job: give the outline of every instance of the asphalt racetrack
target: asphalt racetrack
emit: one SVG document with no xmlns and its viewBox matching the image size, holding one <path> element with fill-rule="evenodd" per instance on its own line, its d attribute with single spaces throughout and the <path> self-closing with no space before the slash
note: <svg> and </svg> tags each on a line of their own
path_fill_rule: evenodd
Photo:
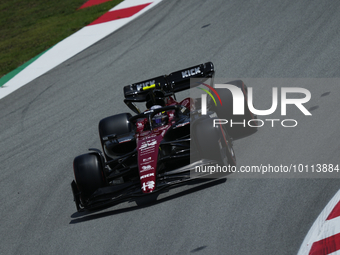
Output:
<svg viewBox="0 0 340 255">
<path fill-rule="evenodd" d="M 260 82 L 249 84 L 254 78 L 340 78 L 339 60 L 340 56 L 339 44 L 340 5 L 335 1 L 270 1 L 176 0 L 164 1 L 126 26 L 0 101 L 0 168 L 1 226 L 0 254 L 258 254 L 296 254 L 311 225 L 324 207 L 340 187 L 340 179 L 282 178 L 229 178 L 209 183 L 200 183 L 177 188 L 159 196 L 156 201 L 140 201 L 141 206 L 129 202 L 89 214 L 76 212 L 70 186 L 73 176 L 72 159 L 92 147 L 101 148 L 96 127 L 101 118 L 128 110 L 123 103 L 123 86 L 208 61 L 215 63 L 216 77 L 245 78 L 248 86 L 253 87 L 258 108 L 271 106 L 270 91 Z M 310 89 L 313 98 L 305 105 L 314 116 L 305 117 L 297 108 L 287 118 L 299 120 L 299 125 L 295 129 L 265 126 L 253 135 L 234 142 L 238 165 L 339 163 L 339 108 L 340 88 L 334 80 L 327 83 L 323 80 L 308 87 L 307 81 L 300 86 Z M 286 85 L 282 81 L 277 87 Z"/>
</svg>

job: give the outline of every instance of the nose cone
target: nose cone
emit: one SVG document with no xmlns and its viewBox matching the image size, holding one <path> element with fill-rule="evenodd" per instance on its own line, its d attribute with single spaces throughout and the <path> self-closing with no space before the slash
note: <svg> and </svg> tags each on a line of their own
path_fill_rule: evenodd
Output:
<svg viewBox="0 0 340 255">
<path fill-rule="evenodd" d="M 154 191 L 155 187 L 155 182 L 151 180 L 152 181 L 148 181 L 144 182 L 143 181 L 142 188 L 143 193 L 150 193 Z"/>
</svg>

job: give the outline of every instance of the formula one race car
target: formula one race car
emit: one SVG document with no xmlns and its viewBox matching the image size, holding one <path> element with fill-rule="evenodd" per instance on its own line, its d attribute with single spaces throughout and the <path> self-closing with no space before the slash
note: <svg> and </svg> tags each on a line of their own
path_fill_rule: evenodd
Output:
<svg viewBox="0 0 340 255">
<path fill-rule="evenodd" d="M 232 96 L 229 90 L 223 89 L 215 89 L 211 86 L 207 85 L 211 90 L 218 94 L 224 108 L 218 107 L 209 100 L 207 104 L 207 114 L 203 115 L 200 108 L 202 102 L 200 98 L 194 99 L 189 97 L 179 102 L 176 101 L 175 93 L 190 89 L 190 78 L 198 78 L 202 83 L 208 80 L 213 80 L 214 68 L 212 62 L 199 65 L 130 85 L 124 87 L 125 104 L 137 115 L 133 116 L 129 113 L 122 113 L 102 119 L 99 123 L 99 135 L 103 151 L 95 149 L 89 149 L 92 152 L 75 157 L 73 164 L 75 180 L 71 183 L 74 199 L 78 212 L 84 209 L 93 209 L 104 206 L 132 200 L 137 197 L 161 191 L 175 185 L 181 184 L 204 175 L 192 175 L 191 172 L 197 167 L 220 164 L 235 166 L 236 160 L 230 133 L 244 132 L 247 130 L 234 130 L 222 125 L 213 125 L 213 119 L 230 119 L 232 112 Z M 227 83 L 237 86 L 246 95 L 247 89 L 241 80 Z M 238 118 L 252 119 L 252 115 L 246 105 L 245 115 Z M 137 108 L 136 103 L 146 103 L 146 110 L 142 112 Z"/>
</svg>

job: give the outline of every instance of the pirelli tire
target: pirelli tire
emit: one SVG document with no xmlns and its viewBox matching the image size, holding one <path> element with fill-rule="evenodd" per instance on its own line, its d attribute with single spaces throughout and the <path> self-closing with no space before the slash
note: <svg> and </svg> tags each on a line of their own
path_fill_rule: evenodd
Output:
<svg viewBox="0 0 340 255">
<path fill-rule="evenodd" d="M 224 165 L 236 166 L 236 158 L 231 139 L 225 129 L 222 125 L 213 126 L 213 119 L 208 117 L 202 117 L 195 121 L 191 130 L 193 139 L 192 142 L 193 142 L 191 146 L 196 146 L 199 152 L 201 159 L 209 159 L 217 161 L 219 164 Z"/>
<path fill-rule="evenodd" d="M 107 160 L 111 160 L 114 156 L 115 155 L 108 155 L 108 153 L 105 148 L 105 143 L 108 136 L 114 135 L 118 136 L 123 135 L 129 133 L 133 131 L 133 126 L 129 121 L 129 119 L 133 116 L 129 113 L 122 113 L 116 115 L 110 116 L 101 120 L 98 126 L 100 139 L 103 150 Z"/>
<path fill-rule="evenodd" d="M 215 89 L 217 93 L 220 97 L 222 102 L 222 106 L 218 105 L 216 106 L 211 99 L 208 103 L 211 110 L 217 112 L 218 118 L 227 120 L 229 122 L 225 125 L 229 134 L 234 138 L 238 138 L 249 135 L 257 131 L 257 126 L 256 128 L 257 121 L 252 121 L 250 126 L 248 125 L 248 121 L 257 118 L 254 114 L 249 111 L 247 100 L 248 89 L 242 80 L 234 80 L 225 84 L 231 84 L 236 86 L 241 89 L 244 95 L 244 115 L 233 115 L 233 97 L 231 92 L 229 89 L 217 88 Z M 231 126 L 231 119 L 233 123 L 238 123 Z M 245 123 L 243 124 L 239 123 Z"/>
<path fill-rule="evenodd" d="M 88 153 L 76 157 L 73 162 L 73 166 L 75 179 L 76 184 L 80 193 L 80 197 L 83 205 L 86 205 L 87 201 L 96 190 L 102 187 L 106 186 L 106 183 L 103 170 L 103 163 L 101 157 L 96 153 Z"/>
</svg>

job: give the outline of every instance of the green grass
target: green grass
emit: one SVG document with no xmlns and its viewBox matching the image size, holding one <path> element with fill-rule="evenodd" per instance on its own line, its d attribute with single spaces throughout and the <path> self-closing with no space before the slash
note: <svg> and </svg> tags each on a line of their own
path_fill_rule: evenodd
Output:
<svg viewBox="0 0 340 255">
<path fill-rule="evenodd" d="M 99 5 L 77 10 L 87 0 L 0 0 L 0 77 L 19 67 L 32 58 L 46 50 L 90 23 L 105 13 L 123 0 L 113 0 Z"/>
</svg>

